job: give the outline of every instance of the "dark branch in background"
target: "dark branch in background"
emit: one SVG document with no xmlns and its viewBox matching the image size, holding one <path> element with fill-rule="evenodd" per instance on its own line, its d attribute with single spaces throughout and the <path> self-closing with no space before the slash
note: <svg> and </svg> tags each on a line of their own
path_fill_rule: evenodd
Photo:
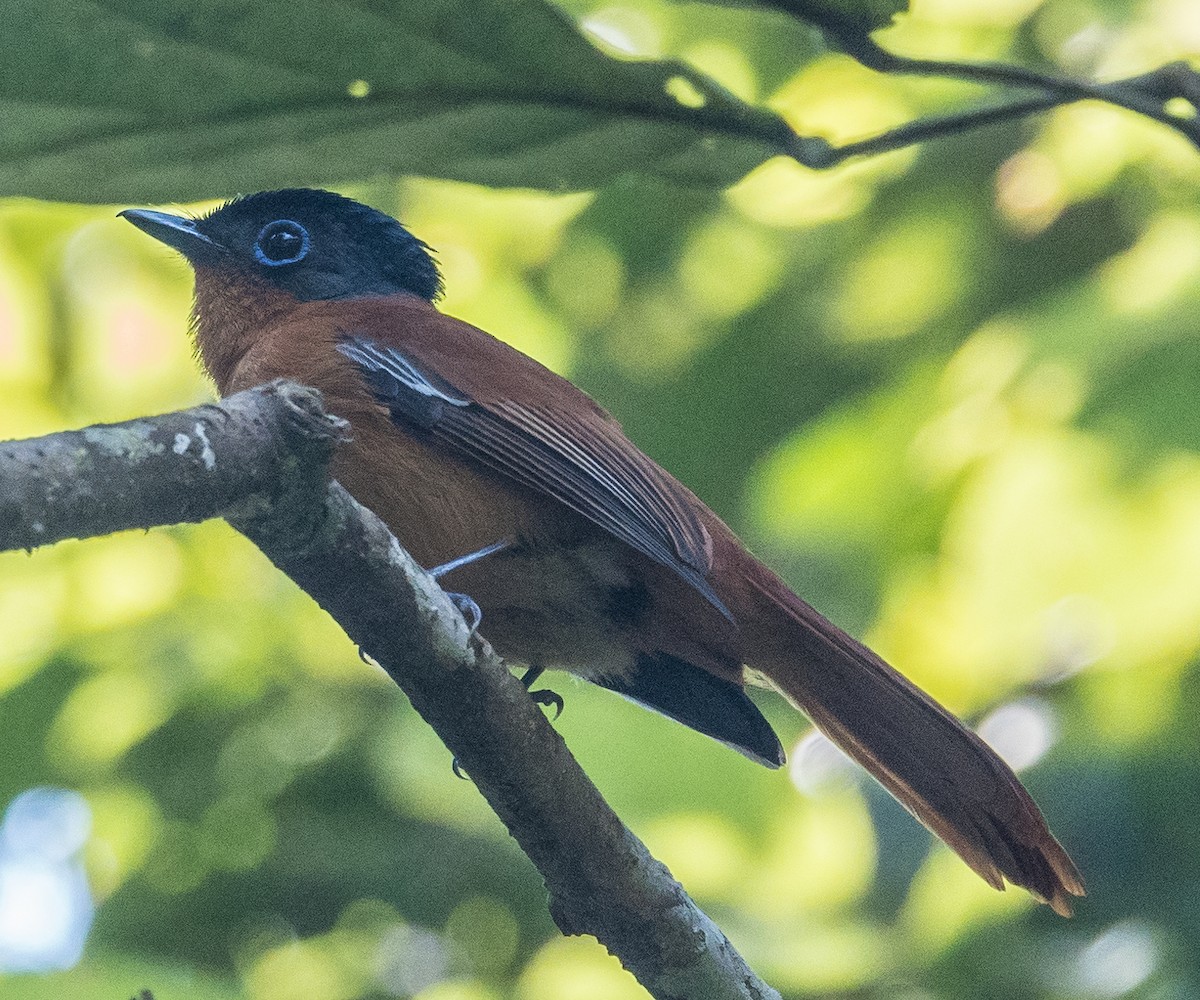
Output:
<svg viewBox="0 0 1200 1000">
<path fill-rule="evenodd" d="M 829 44 L 869 68 L 884 73 L 945 77 L 1035 91 L 959 112 L 921 119 L 870 138 L 836 147 L 812 137 L 798 137 L 791 152 L 802 164 L 815 169 L 828 169 L 856 155 L 878 154 L 933 139 L 1024 116 L 1076 101 L 1092 99 L 1123 107 L 1171 127 L 1200 149 L 1200 75 L 1186 63 L 1173 63 L 1144 74 L 1105 83 L 1087 82 L 1002 63 L 977 63 L 909 58 L 887 51 L 870 36 L 877 26 L 864 15 L 858 16 L 806 0 L 759 0 L 764 6 L 773 7 L 820 30 Z M 1177 100 L 1188 102 L 1182 114 L 1170 105 Z"/>
<path fill-rule="evenodd" d="M 718 928 L 611 810 L 524 689 L 484 642 L 470 640 L 464 620 L 432 579 L 403 551 L 383 523 L 325 477 L 329 459 L 346 425 L 324 414 L 315 390 L 277 382 L 195 410 L 0 445 L 0 550 L 27 548 L 69 537 L 88 537 L 116 530 L 226 517 L 337 620 L 350 637 L 391 676 L 450 749 L 546 881 L 552 917 L 565 934 L 594 934 L 657 999 L 779 1000 L 776 992 L 757 978 Z"/>
</svg>

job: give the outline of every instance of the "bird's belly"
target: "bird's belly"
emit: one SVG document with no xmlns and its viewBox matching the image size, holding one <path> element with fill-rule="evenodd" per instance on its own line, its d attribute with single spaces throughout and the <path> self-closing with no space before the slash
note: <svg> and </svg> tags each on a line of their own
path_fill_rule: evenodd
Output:
<svg viewBox="0 0 1200 1000">
<path fill-rule="evenodd" d="M 621 544 L 570 511 L 393 431 L 389 436 L 360 435 L 339 453 L 333 472 L 358 501 L 377 513 L 416 562 L 429 569 L 503 540 L 510 544 L 506 549 L 446 574 L 439 582 L 448 590 L 463 592 L 477 602 L 484 616 L 479 630 L 501 656 L 513 662 L 567 670 L 589 677 L 625 675 L 637 658 L 629 637 L 647 609 L 645 589 L 634 573 L 631 553 Z M 388 467 L 393 473 L 382 481 L 375 470 Z M 354 422 L 356 433 L 364 426 L 361 419 Z"/>
<path fill-rule="evenodd" d="M 505 659 L 534 666 L 567 670 L 588 678 L 625 676 L 633 667 L 638 651 L 633 644 L 648 610 L 645 589 L 633 578 L 627 555 L 618 544 L 602 539 L 548 548 L 520 547 L 485 558 L 476 564 L 447 574 L 441 582 L 448 589 L 467 593 L 478 603 L 483 615 L 480 632 Z"/>
</svg>

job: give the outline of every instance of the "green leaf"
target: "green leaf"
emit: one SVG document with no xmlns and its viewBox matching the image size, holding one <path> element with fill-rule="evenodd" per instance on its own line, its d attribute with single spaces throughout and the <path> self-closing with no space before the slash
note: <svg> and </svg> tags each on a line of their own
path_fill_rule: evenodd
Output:
<svg viewBox="0 0 1200 1000">
<path fill-rule="evenodd" d="M 820 0 L 816 3 L 805 2 L 804 6 L 825 8 L 840 17 L 858 24 L 863 31 L 878 30 L 889 26 L 896 16 L 908 10 L 908 0 Z"/>
<path fill-rule="evenodd" d="M 237 0 L 66 0 L 51 4 L 0 0 L 0 193 L 81 202 L 190 200 L 264 188 L 418 174 L 497 185 L 576 190 L 597 186 L 631 170 L 708 186 L 727 186 L 768 157 L 789 150 L 796 137 L 775 114 L 739 101 L 713 81 L 679 62 L 614 59 L 595 48 L 560 10 L 544 0 L 424 0 L 397 4 L 380 0 L 277 0 L 252 4 Z"/>
</svg>

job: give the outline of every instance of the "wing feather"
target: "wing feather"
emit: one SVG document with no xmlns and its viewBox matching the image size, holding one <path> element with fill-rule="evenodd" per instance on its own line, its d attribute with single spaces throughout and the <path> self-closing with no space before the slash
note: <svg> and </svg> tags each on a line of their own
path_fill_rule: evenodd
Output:
<svg viewBox="0 0 1200 1000">
<path fill-rule="evenodd" d="M 618 424 L 598 409 L 588 408 L 578 415 L 564 409 L 533 406 L 511 399 L 497 399 L 484 404 L 413 363 L 398 350 L 352 335 L 338 343 L 340 352 L 360 367 L 377 400 L 388 408 L 397 423 L 432 437 L 457 453 L 527 487 L 549 495 L 656 562 L 674 571 L 731 621 L 732 617 L 707 580 L 712 558 L 712 541 L 681 486 L 626 439 Z"/>
</svg>

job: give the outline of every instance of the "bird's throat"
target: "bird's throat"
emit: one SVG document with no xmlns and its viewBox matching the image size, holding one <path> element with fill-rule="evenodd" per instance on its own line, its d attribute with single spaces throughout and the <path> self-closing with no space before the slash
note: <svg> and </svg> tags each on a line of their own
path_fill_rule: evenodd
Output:
<svg viewBox="0 0 1200 1000">
<path fill-rule="evenodd" d="M 243 357 L 256 344 L 264 330 L 296 308 L 299 303 L 293 296 L 266 282 L 198 265 L 195 269 L 195 295 L 192 317 L 192 325 L 201 362 L 214 380 L 221 395 L 225 395 L 232 375 Z"/>
</svg>

